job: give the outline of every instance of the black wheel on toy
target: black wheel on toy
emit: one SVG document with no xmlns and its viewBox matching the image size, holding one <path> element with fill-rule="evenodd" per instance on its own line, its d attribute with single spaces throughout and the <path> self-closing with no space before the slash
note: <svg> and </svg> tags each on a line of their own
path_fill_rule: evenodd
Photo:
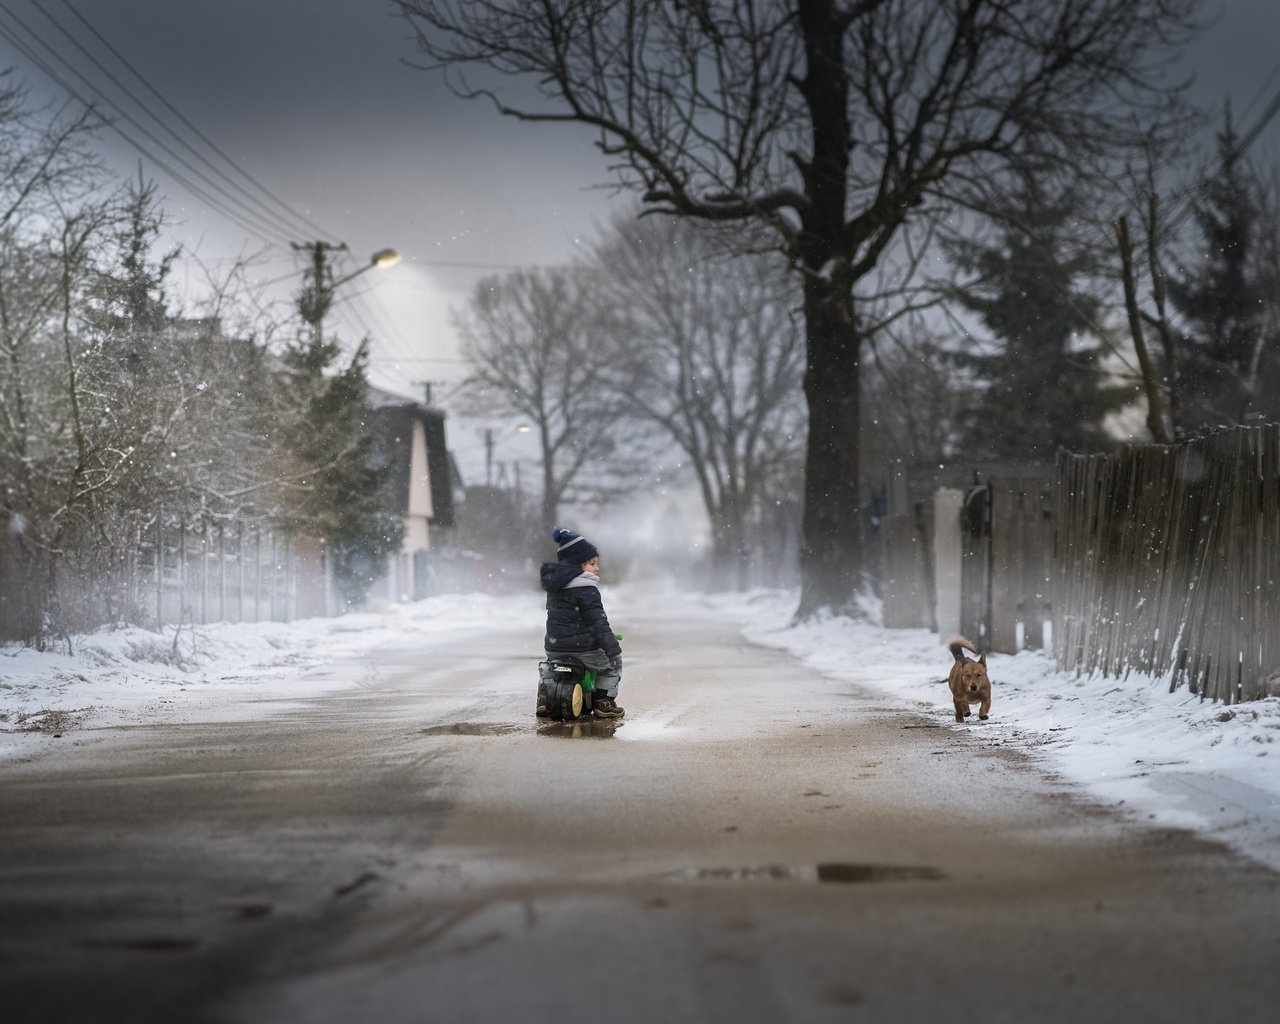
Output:
<svg viewBox="0 0 1280 1024">
<path fill-rule="evenodd" d="M 584 707 L 584 692 L 580 681 L 568 680 L 558 680 L 548 683 L 548 713 L 551 718 L 562 720 L 573 720 L 582 716 Z"/>
</svg>

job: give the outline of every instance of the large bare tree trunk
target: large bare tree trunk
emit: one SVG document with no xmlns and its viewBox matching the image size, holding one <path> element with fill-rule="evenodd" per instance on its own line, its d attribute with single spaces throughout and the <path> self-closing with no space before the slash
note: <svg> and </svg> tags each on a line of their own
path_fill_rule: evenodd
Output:
<svg viewBox="0 0 1280 1024">
<path fill-rule="evenodd" d="M 809 275 L 804 288 L 808 355 L 804 387 L 808 405 L 809 424 L 806 454 L 801 556 L 802 588 L 797 617 L 807 617 L 822 607 L 845 607 L 860 581 L 857 577 L 862 564 L 861 533 L 859 521 L 859 445 L 860 387 L 859 338 L 852 319 L 848 295 L 840 296 L 830 283 Z"/>
<path fill-rule="evenodd" d="M 809 417 L 805 475 L 801 557 L 802 588 L 797 617 L 808 617 L 820 608 L 846 606 L 863 566 L 857 513 L 859 507 L 860 401 L 859 342 L 852 313 L 852 287 L 846 233 L 851 135 L 849 116 L 849 84 L 840 16 L 832 0 L 802 0 L 796 5 L 803 36 L 806 74 L 799 87 L 810 114 L 810 160 L 800 166 L 810 204 L 802 215 L 801 245 L 807 355 L 804 385 Z"/>
</svg>

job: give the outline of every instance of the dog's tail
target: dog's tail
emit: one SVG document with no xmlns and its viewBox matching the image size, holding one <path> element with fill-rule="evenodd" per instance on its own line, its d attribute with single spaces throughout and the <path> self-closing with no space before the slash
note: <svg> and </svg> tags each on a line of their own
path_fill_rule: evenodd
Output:
<svg viewBox="0 0 1280 1024">
<path fill-rule="evenodd" d="M 956 661 L 960 661 L 965 660 L 962 650 L 966 649 L 976 654 L 980 653 L 971 641 L 965 637 L 957 634 L 951 637 L 951 639 L 946 643 Z"/>
</svg>

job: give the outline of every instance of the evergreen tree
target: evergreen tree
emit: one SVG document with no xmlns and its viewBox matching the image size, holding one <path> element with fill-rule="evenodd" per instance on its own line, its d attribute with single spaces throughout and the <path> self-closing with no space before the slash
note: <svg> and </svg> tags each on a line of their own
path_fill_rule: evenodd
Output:
<svg viewBox="0 0 1280 1024">
<path fill-rule="evenodd" d="M 287 521 L 291 528 L 323 540 L 330 551 L 336 585 L 348 605 L 361 604 L 372 582 L 382 574 L 386 556 L 400 549 L 403 539 L 403 519 L 385 507 L 382 494 L 392 467 L 378 464 L 375 454 L 377 435 L 369 415 L 368 342 L 362 342 L 346 366 L 336 368 L 342 350 L 338 341 L 324 339 L 320 321 L 306 297 L 329 292 L 322 259 L 311 270 L 312 279 L 299 295 L 299 311 L 310 329 L 284 352 L 287 412 L 285 430 L 291 466 L 283 474 Z"/>
<path fill-rule="evenodd" d="M 1095 330 L 1097 302 L 1078 288 L 1078 281 L 1093 271 L 1092 257 L 1071 239 L 1076 210 L 1072 196 L 1046 197 L 1029 175 L 1000 222 L 998 238 L 990 242 L 972 240 L 954 245 L 953 256 L 961 270 L 977 275 L 977 283 L 953 294 L 960 306 L 977 317 L 992 337 L 986 343 L 955 354 L 955 362 L 976 381 L 973 399 L 961 412 L 959 450 L 972 457 L 1052 459 L 1059 446 L 1074 451 L 1096 450 L 1109 444 L 1101 423 L 1107 414 L 1123 405 L 1130 395 L 1129 389 L 1108 385 L 1100 361 L 1102 347 L 1087 340 Z"/>
<path fill-rule="evenodd" d="M 1274 368 L 1278 335 L 1269 312 L 1263 273 L 1258 266 L 1260 233 L 1265 223 L 1260 181 L 1242 158 L 1228 107 L 1223 130 L 1218 136 L 1218 172 L 1204 182 L 1193 214 L 1198 231 L 1198 259 L 1174 275 L 1169 288 L 1171 303 L 1182 319 L 1179 380 L 1183 398 L 1184 422 L 1179 425 L 1191 430 L 1244 421 L 1251 413 L 1276 414 L 1276 397 L 1257 386 Z"/>
</svg>

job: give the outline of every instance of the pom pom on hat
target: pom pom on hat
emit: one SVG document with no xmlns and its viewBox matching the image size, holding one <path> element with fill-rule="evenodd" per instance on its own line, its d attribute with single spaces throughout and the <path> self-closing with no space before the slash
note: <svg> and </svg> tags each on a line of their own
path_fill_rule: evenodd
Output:
<svg viewBox="0 0 1280 1024">
<path fill-rule="evenodd" d="M 552 533 L 552 538 L 558 546 L 558 560 L 562 562 L 580 565 L 599 555 L 598 550 L 587 539 L 572 531 L 560 528 L 555 528 Z"/>
</svg>

